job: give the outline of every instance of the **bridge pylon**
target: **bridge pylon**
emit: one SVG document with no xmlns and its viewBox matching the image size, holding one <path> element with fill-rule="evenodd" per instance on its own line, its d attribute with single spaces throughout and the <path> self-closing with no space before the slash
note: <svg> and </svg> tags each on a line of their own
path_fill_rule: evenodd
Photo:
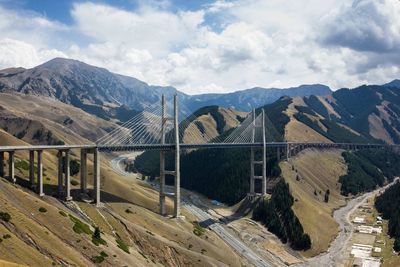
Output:
<svg viewBox="0 0 400 267">
<path fill-rule="evenodd" d="M 265 112 L 263 108 L 262 113 L 262 120 L 261 124 L 257 124 L 256 119 L 256 114 L 253 108 L 252 115 L 252 135 L 251 140 L 253 144 L 255 141 L 256 129 L 261 127 L 262 133 L 262 144 L 263 142 L 262 151 L 262 161 L 255 161 L 255 147 L 251 147 L 250 162 L 250 189 L 249 196 L 252 197 L 256 195 L 255 188 L 255 179 L 261 179 L 262 187 L 261 192 L 262 196 L 266 194 L 266 145 L 265 122 Z M 255 175 L 255 165 L 262 165 L 262 175 Z"/>
<path fill-rule="evenodd" d="M 166 204 L 165 202 L 166 196 L 170 196 L 174 198 L 174 210 L 173 217 L 180 217 L 180 150 L 179 131 L 178 108 L 178 99 L 177 95 L 174 95 L 174 117 L 168 117 L 166 113 L 166 104 L 165 97 L 166 96 L 162 95 L 161 102 L 162 107 L 161 118 L 161 138 L 160 143 L 165 145 L 166 126 L 166 122 L 170 120 L 174 122 L 174 128 L 175 150 L 175 171 L 167 170 L 165 168 L 165 151 L 161 150 L 160 155 L 160 214 L 164 216 L 166 215 Z M 168 173 L 168 175 L 173 175 L 175 179 L 174 188 L 174 193 L 167 193 L 165 190 L 165 177 Z"/>
</svg>

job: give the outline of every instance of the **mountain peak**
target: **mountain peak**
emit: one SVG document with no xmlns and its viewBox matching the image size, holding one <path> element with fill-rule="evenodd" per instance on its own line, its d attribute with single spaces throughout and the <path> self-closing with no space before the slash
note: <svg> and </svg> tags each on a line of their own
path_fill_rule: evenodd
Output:
<svg viewBox="0 0 400 267">
<path fill-rule="evenodd" d="M 400 88 L 400 79 L 396 79 L 392 81 L 384 85 L 384 86 L 391 87 Z"/>
</svg>

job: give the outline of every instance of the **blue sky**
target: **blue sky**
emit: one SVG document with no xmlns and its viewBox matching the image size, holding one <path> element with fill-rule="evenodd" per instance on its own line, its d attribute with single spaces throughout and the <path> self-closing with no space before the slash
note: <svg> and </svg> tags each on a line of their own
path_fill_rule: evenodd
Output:
<svg viewBox="0 0 400 267">
<path fill-rule="evenodd" d="M 96 66 L 104 67 L 114 72 L 135 77 L 151 84 L 170 85 L 188 93 L 225 92 L 258 86 L 267 87 L 288 87 L 303 84 L 321 83 L 329 85 L 333 89 L 368 84 L 384 83 L 400 77 L 400 0 L 285 0 L 210 0 L 206 1 L 162 0 L 110 0 L 96 1 L 78 0 L 74 1 L 60 0 L 0 0 L 0 68 L 19 66 L 30 68 L 56 57 L 63 57 L 80 60 Z"/>
</svg>

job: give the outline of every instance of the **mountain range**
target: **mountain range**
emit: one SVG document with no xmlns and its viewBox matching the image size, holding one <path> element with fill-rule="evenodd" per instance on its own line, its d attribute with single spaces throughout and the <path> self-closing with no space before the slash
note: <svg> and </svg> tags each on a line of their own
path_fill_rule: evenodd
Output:
<svg viewBox="0 0 400 267">
<path fill-rule="evenodd" d="M 34 95 L 51 97 L 84 110 L 90 113 L 106 118 L 118 117 L 118 113 L 134 110 L 139 111 L 148 106 L 159 103 L 161 93 L 166 95 L 167 99 L 171 99 L 174 94 L 179 94 L 180 109 L 183 114 L 187 115 L 204 106 L 214 105 L 244 111 L 249 111 L 262 105 L 274 102 L 282 96 L 328 95 L 332 92 L 329 87 L 322 85 L 304 85 L 297 87 L 285 89 L 271 88 L 267 89 L 259 87 L 225 94 L 212 94 L 190 95 L 181 92 L 173 87 L 153 86 L 134 78 L 113 73 L 105 69 L 92 66 L 76 60 L 56 58 L 31 69 L 17 68 L 4 69 L 0 71 L 0 92 L 17 92 Z"/>
</svg>

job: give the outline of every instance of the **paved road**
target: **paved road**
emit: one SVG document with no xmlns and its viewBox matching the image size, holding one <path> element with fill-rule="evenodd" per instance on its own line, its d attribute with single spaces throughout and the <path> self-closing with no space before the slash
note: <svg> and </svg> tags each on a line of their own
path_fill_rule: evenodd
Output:
<svg viewBox="0 0 400 267">
<path fill-rule="evenodd" d="M 268 262 L 259 256 L 255 253 L 246 245 L 238 239 L 229 233 L 219 222 L 215 221 L 213 217 L 208 213 L 182 198 L 182 206 L 184 207 L 201 221 L 206 221 L 210 223 L 209 228 L 213 231 L 223 240 L 229 245 L 236 250 L 239 254 L 247 259 L 251 263 L 255 266 L 260 267 L 265 267 L 276 266 L 273 264 Z M 123 176 L 128 176 L 132 174 L 125 171 L 121 163 L 127 158 L 125 154 L 116 158 L 111 161 L 111 165 L 114 171 L 119 174 Z M 166 186 L 166 190 L 173 190 L 173 187 Z"/>
<path fill-rule="evenodd" d="M 205 221 L 210 222 L 209 228 L 213 231 L 223 240 L 229 245 L 237 251 L 241 256 L 246 258 L 249 262 L 258 267 L 263 267 L 276 266 L 273 264 L 268 262 L 259 256 L 255 253 L 241 241 L 232 235 L 225 229 L 223 225 L 213 219 L 213 217 L 206 212 L 190 203 L 184 203 L 184 207 L 188 210 L 194 215 L 199 218 L 200 221 Z"/>
<path fill-rule="evenodd" d="M 110 163 L 113 170 L 118 174 L 122 176 L 129 176 L 133 174 L 131 173 L 127 173 L 121 165 L 121 163 L 128 157 L 124 156 L 120 156 L 113 159 L 112 159 Z"/>
</svg>

